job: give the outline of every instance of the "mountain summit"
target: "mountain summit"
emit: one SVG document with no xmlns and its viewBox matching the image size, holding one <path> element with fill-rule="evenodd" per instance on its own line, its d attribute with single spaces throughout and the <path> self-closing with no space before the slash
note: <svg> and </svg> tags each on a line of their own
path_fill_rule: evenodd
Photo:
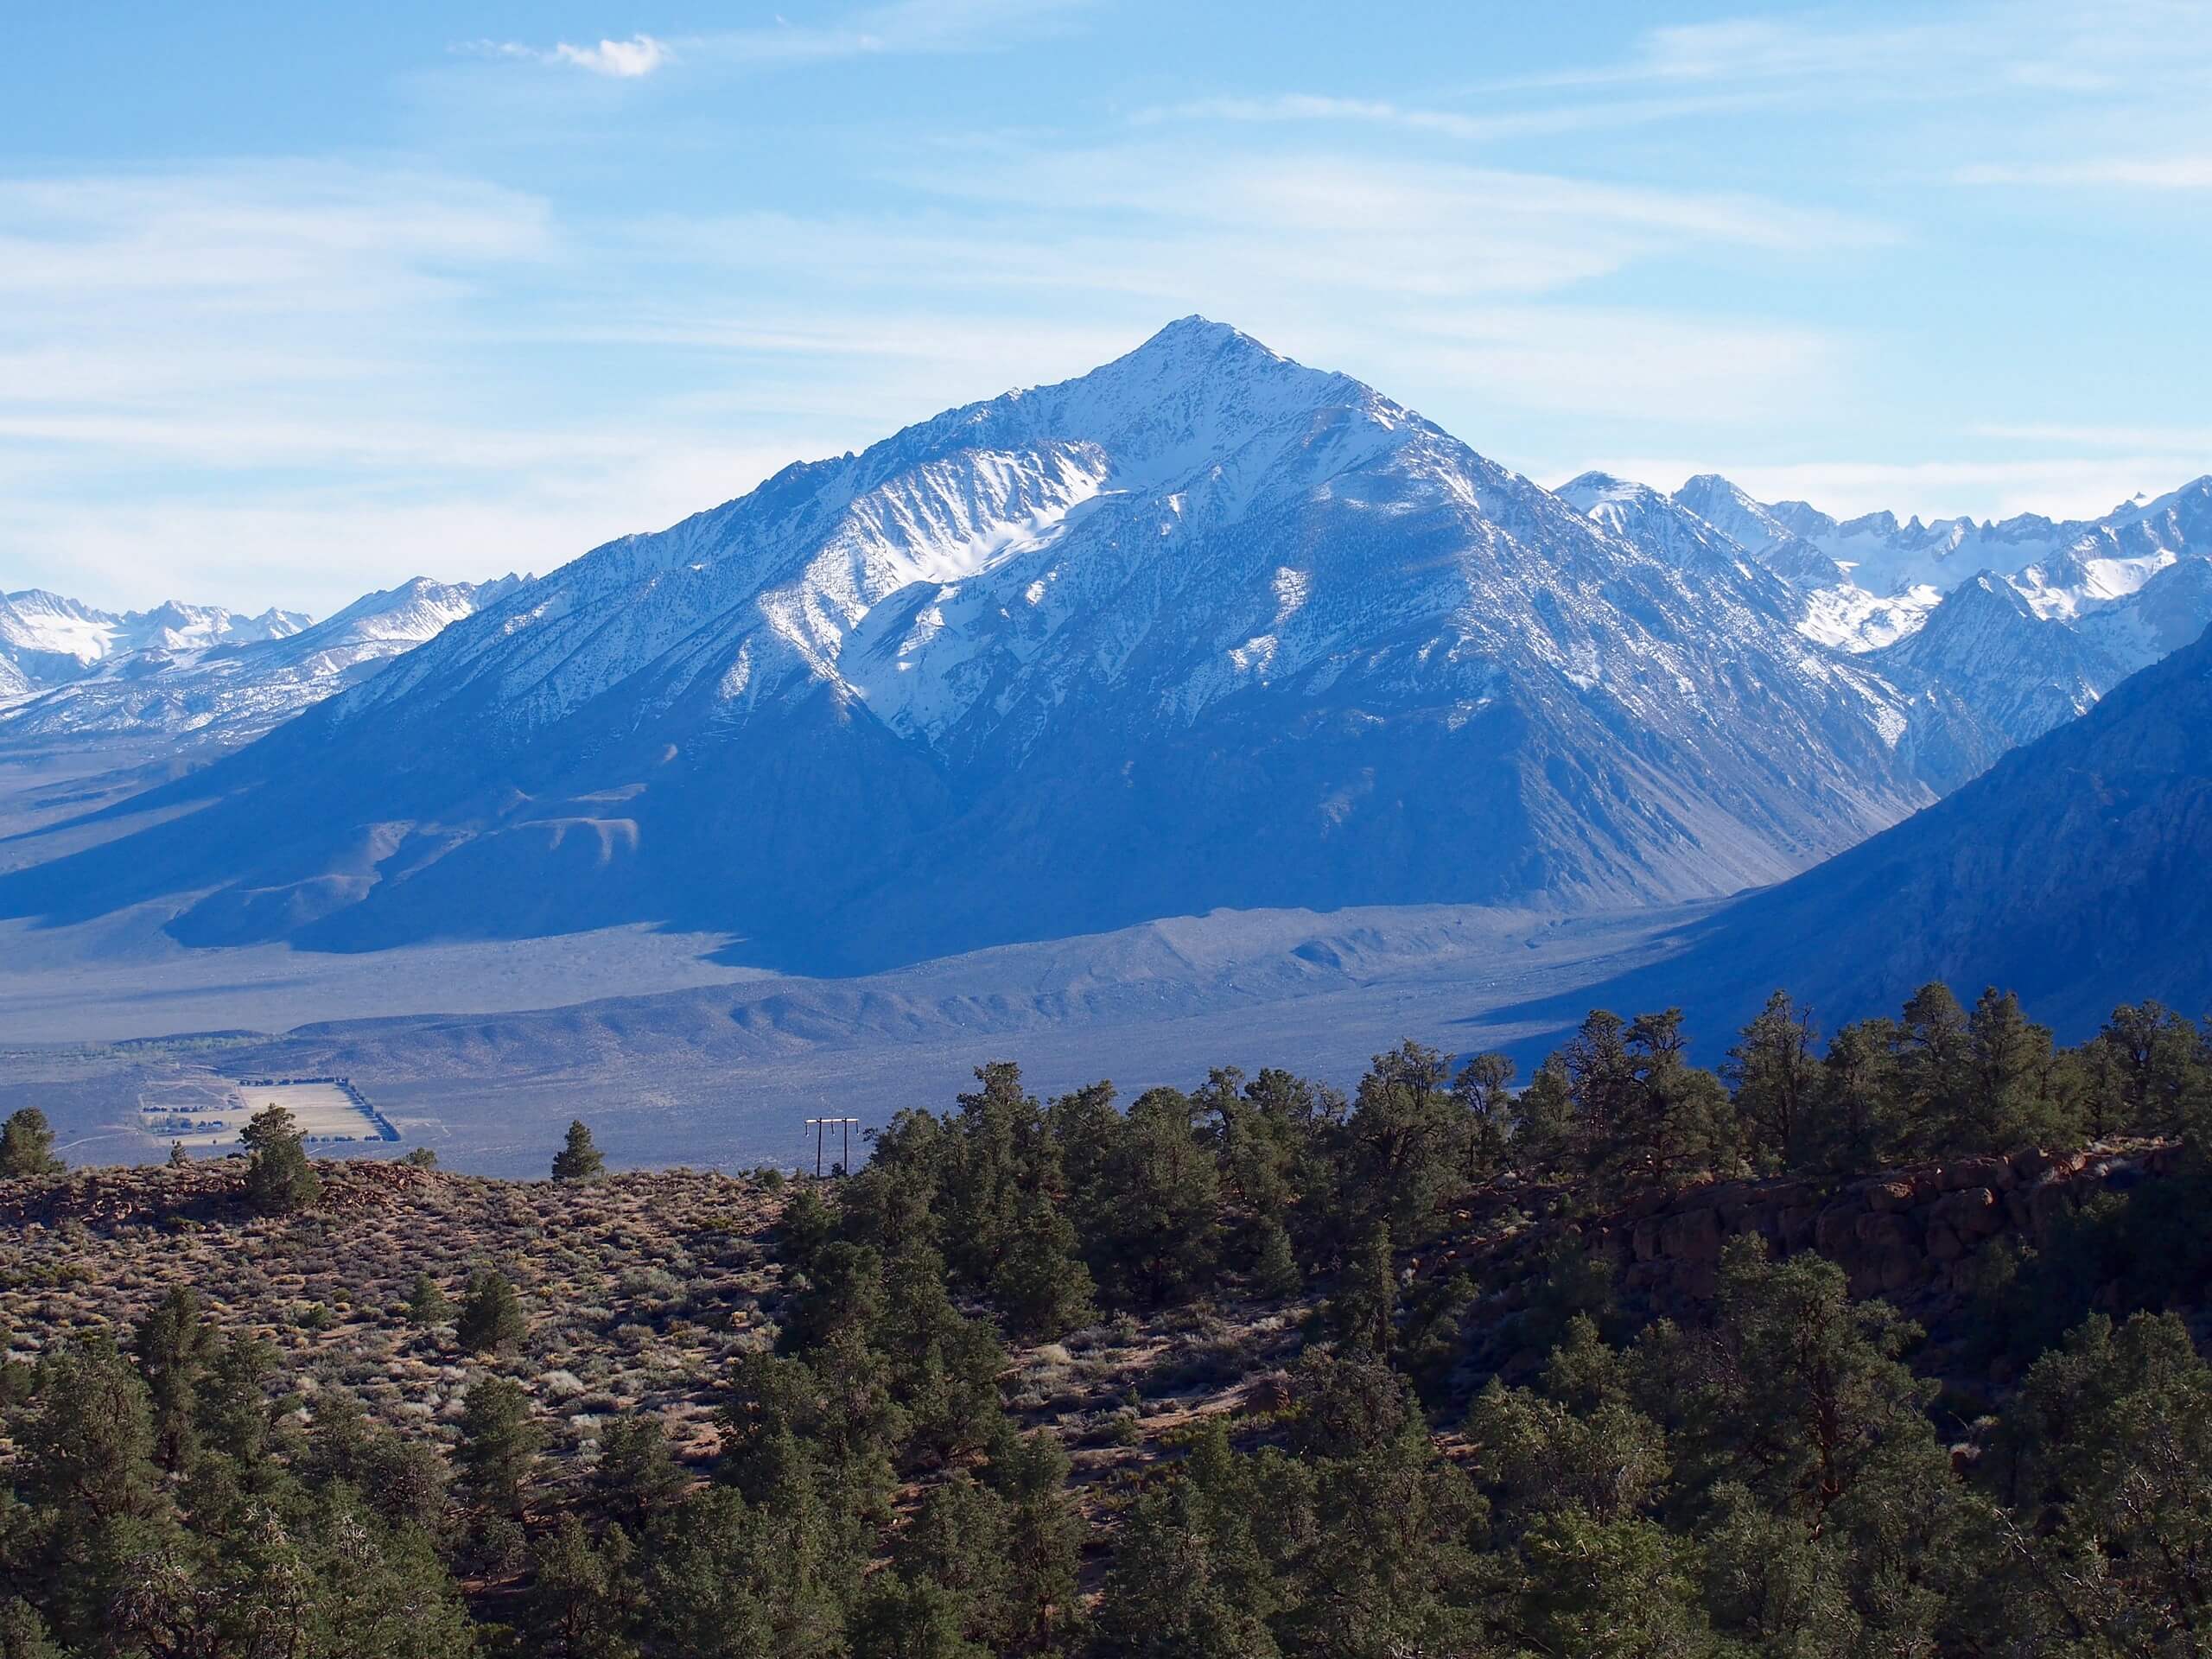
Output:
<svg viewBox="0 0 2212 1659">
<path fill-rule="evenodd" d="M 1225 325 L 1190 317 L 1089 375 L 948 411 L 852 455 L 787 467 L 749 493 L 658 532 L 613 541 L 454 624 L 383 671 L 203 772 L 131 804 L 201 810 L 0 880 L 0 912 L 67 918 L 167 894 L 188 944 L 279 938 L 348 950 L 439 936 L 514 936 L 641 919 L 731 931 L 754 960 L 838 970 L 1216 908 L 1444 901 L 1640 902 L 1717 894 L 1784 877 L 1926 803 L 1897 693 L 1850 659 L 1806 647 L 1789 583 L 1664 497 L 1624 499 L 1615 523 L 1588 517 L 1355 379 L 1299 365 Z M 1663 556 L 1628 532 L 1665 527 Z"/>
</svg>

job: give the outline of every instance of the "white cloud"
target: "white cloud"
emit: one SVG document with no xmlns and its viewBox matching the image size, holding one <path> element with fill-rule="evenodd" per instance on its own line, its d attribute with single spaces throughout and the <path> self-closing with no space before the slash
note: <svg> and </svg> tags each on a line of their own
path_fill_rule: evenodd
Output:
<svg viewBox="0 0 2212 1659">
<path fill-rule="evenodd" d="M 674 60 L 675 54 L 664 42 L 642 33 L 623 41 L 603 39 L 596 46 L 579 47 L 563 41 L 552 49 L 553 58 L 599 74 L 619 79 L 636 79 L 646 76 Z"/>
<path fill-rule="evenodd" d="M 920 160 L 898 214 L 756 213 L 556 225 L 544 200 L 416 168 L 331 162 L 0 182 L 0 448 L 28 461 L 0 494 L 0 569 L 131 604 L 157 591 L 315 608 L 416 571 L 463 577 L 523 562 L 542 569 L 615 531 L 669 522 L 753 481 L 658 464 L 660 454 L 741 454 L 780 462 L 858 446 L 944 406 L 1085 371 L 1193 308 L 1220 315 L 1313 362 L 1346 368 L 1441 416 L 1560 410 L 1696 422 L 1776 408 L 1836 375 L 1842 355 L 1815 332 L 1561 304 L 1560 290 L 1648 259 L 1721 245 L 1740 258 L 1844 246 L 1879 229 L 1751 197 L 1635 189 L 1485 168 L 1122 143 L 1077 152 L 988 144 Z"/>
<path fill-rule="evenodd" d="M 2050 423 L 1982 423 L 1969 429 L 1973 436 L 2011 442 L 2047 444 L 2083 448 L 2134 450 L 2142 453 L 2200 454 L 2212 459 L 2212 427 L 2191 426 L 2091 425 Z"/>
<path fill-rule="evenodd" d="M 451 50 L 467 55 L 577 67 L 606 78 L 626 79 L 643 79 L 677 60 L 677 54 L 668 43 L 641 32 L 624 40 L 602 39 L 595 45 L 580 46 L 563 41 L 543 49 L 516 41 L 478 41 L 457 44 Z"/>
<path fill-rule="evenodd" d="M 741 494 L 794 457 L 782 448 L 713 443 L 678 431 L 635 429 L 582 435 L 558 443 L 518 433 L 493 441 L 476 432 L 474 465 L 400 491 L 364 489 L 357 479 L 262 491 L 235 499 L 159 491 L 86 504 L 15 489 L 0 494 L 0 549 L 36 547 L 41 561 L 35 582 L 109 607 L 141 607 L 165 596 L 255 608 L 274 602 L 326 615 L 366 591 L 419 575 L 476 581 L 518 569 L 544 572 L 618 535 L 665 524 L 697 509 Z M 473 435 L 458 429 L 416 435 L 424 449 L 447 436 L 467 446 Z M 0 569 L 28 568 L 0 554 Z M 505 461 L 493 464 L 496 448 L 511 450 Z"/>
<path fill-rule="evenodd" d="M 591 47 L 563 42 L 545 49 L 515 41 L 479 41 L 459 44 L 450 49 L 467 55 L 575 67 L 610 79 L 640 79 L 679 60 L 695 63 L 745 66 L 817 63 L 875 54 L 920 54 L 1001 49 L 1023 40 L 1058 33 L 1093 0 L 894 0 L 890 3 L 855 10 L 841 21 L 818 25 L 790 23 L 779 16 L 772 26 L 709 31 L 669 41 L 640 32 L 624 40 L 603 39 Z"/>
</svg>

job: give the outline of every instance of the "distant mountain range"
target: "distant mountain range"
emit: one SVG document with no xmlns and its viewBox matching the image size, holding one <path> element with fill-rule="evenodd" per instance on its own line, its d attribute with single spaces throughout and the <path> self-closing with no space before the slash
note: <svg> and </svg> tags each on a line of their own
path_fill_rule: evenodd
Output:
<svg viewBox="0 0 2212 1659">
<path fill-rule="evenodd" d="M 27 690 L 79 678 L 100 665 L 139 652 L 186 652 L 278 639 L 300 632 L 311 620 L 304 614 L 272 609 L 251 618 L 216 607 L 190 606 L 170 601 L 145 612 L 109 613 L 43 590 L 32 589 L 0 595 L 0 659 Z"/>
<path fill-rule="evenodd" d="M 820 972 L 874 968 L 1004 942 L 1066 937 L 1212 908 L 1501 902 L 1621 906 L 1719 895 L 1785 879 L 1897 822 L 2097 698 L 2212 618 L 2212 481 L 2081 524 L 1834 519 L 1705 477 L 1669 495 L 1595 474 L 1548 493 L 1356 380 L 1297 365 L 1226 326 L 1190 318 L 1089 376 L 946 412 L 855 454 L 787 468 L 752 493 L 659 532 L 611 542 L 537 582 L 468 593 L 465 613 L 383 664 L 208 679 L 197 695 L 257 721 L 288 696 L 314 706 L 213 766 L 129 803 L 170 820 L 0 879 L 0 914 L 80 918 L 153 897 L 175 899 L 178 938 L 361 950 L 432 938 L 514 938 L 639 919 L 733 932 L 747 959 Z M 90 672 L 13 712 L 54 731 L 194 715 L 175 687 L 134 703 L 124 673 Z M 306 633 L 242 648 L 272 670 L 312 644 Z"/>
<path fill-rule="evenodd" d="M 1923 774 L 1945 789 L 1978 775 L 2002 753 L 2082 714 L 2125 677 L 2199 636 L 2212 621 L 2212 478 L 2203 478 L 2154 500 L 2126 504 L 2100 520 L 2056 522 L 2031 514 L 1980 524 L 1966 518 L 1901 524 L 1887 512 L 1840 522 L 1801 502 L 1761 503 L 1717 474 L 1693 478 L 1670 496 L 1601 474 L 1586 474 L 1560 488 L 1562 497 L 1615 526 L 1652 523 L 1670 507 L 1694 514 L 1791 585 L 1801 634 L 1872 670 L 1904 699 L 1910 723 L 1904 738 Z M 1663 556 L 1663 533 L 1651 543 Z"/>
<path fill-rule="evenodd" d="M 244 619 L 219 608 L 167 604 L 149 612 L 113 615 L 35 589 L 0 601 L 0 743 L 124 734 L 216 738 L 235 743 L 258 735 L 324 698 L 358 682 L 460 619 L 513 591 L 525 579 L 513 575 L 482 584 L 442 584 L 423 577 L 366 596 L 320 624 L 297 613 L 274 611 Z"/>
</svg>

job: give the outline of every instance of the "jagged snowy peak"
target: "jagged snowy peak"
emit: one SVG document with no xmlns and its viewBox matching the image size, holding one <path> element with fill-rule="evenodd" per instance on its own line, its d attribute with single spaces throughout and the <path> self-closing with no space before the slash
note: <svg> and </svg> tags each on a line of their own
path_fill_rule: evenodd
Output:
<svg viewBox="0 0 2212 1659">
<path fill-rule="evenodd" d="M 2146 504 L 2126 503 L 2106 518 L 2083 526 L 2057 555 L 2018 570 L 2011 580 L 2042 615 L 2075 618 L 2098 605 L 2131 596 L 2177 562 L 2212 557 L 2212 478 L 2202 478 Z"/>
<path fill-rule="evenodd" d="M 124 620 L 94 610 L 71 599 L 35 588 L 0 596 L 0 649 L 28 676 L 33 671 L 29 665 L 52 663 L 57 674 L 67 664 L 77 670 L 108 653 Z"/>
<path fill-rule="evenodd" d="M 2062 550 L 2079 533 L 2080 526 L 2057 524 L 2037 515 L 2022 515 L 2003 521 L 1978 524 L 1969 518 L 1941 519 L 1924 524 L 1916 515 L 1901 524 L 1892 512 L 1878 512 L 1840 523 L 1817 526 L 1803 538 L 1834 559 L 1859 588 L 1881 595 L 1897 594 L 1923 585 L 1946 591 L 1986 569 L 2009 572 Z"/>
<path fill-rule="evenodd" d="M 1716 565 L 1727 567 L 1746 581 L 1756 581 L 1747 550 L 1701 518 L 1650 487 L 1595 471 L 1582 474 L 1554 492 L 1601 528 L 1653 554 L 1671 565 Z M 1777 593 L 1777 610 L 1787 610 L 1788 599 Z"/>
<path fill-rule="evenodd" d="M 1801 538 L 1771 511 L 1728 480 L 1716 473 L 1692 476 L 1671 497 L 1679 505 L 1697 514 L 1757 556 L 1764 556 L 1772 547 Z"/>
<path fill-rule="evenodd" d="M 733 719 L 761 700 L 831 683 L 907 729 L 942 728 L 969 707 L 978 673 L 937 644 L 944 607 L 962 602 L 961 585 L 1032 562 L 1040 569 L 1017 583 L 1016 613 L 1039 626 L 1129 564 L 1117 538 L 1125 531 L 1164 544 L 1181 524 L 1226 518 L 1262 492 L 1354 467 L 1430 428 L 1354 380 L 1305 368 L 1223 326 L 1186 318 L 1124 358 L 1077 379 L 954 410 L 843 459 L 789 467 L 752 493 L 654 535 L 624 537 L 554 573 L 526 605 L 506 607 L 495 651 L 476 632 L 443 645 L 347 709 L 352 715 L 444 682 L 448 693 L 490 671 L 515 721 L 527 728 L 558 721 L 641 670 L 654 669 L 661 706 L 709 684 Z M 618 616 L 604 610 L 613 594 L 624 595 Z M 1066 543 L 1066 558 L 1036 556 Z"/>
<path fill-rule="evenodd" d="M 1804 591 L 1828 588 L 1847 580 L 1842 570 L 1830 556 L 1797 534 L 1772 512 L 1726 478 L 1710 473 L 1693 477 L 1673 493 L 1674 502 L 1703 519 L 1742 546 L 1764 565 Z"/>
<path fill-rule="evenodd" d="M 1594 904 L 1726 892 L 1796 870 L 1931 798 L 1910 759 L 1904 698 L 1872 673 L 1806 645 L 1789 587 L 1691 513 L 1638 497 L 1670 551 L 1592 518 L 1356 380 L 1300 366 L 1225 326 L 1188 318 L 1093 374 L 945 412 L 855 454 L 786 468 L 751 493 L 662 531 L 612 542 L 461 621 L 383 671 L 168 793 L 205 808 L 111 847 L 0 880 L 0 911 L 83 914 L 156 893 L 201 894 L 174 926 L 188 942 L 277 937 L 348 950 L 439 934 L 545 932 L 642 918 L 734 930 L 760 960 L 843 968 L 1229 906 L 1530 899 Z"/>
<path fill-rule="evenodd" d="M 2132 594 L 2082 606 L 2071 619 L 2074 631 L 2130 671 L 2139 671 L 2199 638 L 2212 623 L 2212 557 L 2185 556 L 2159 570 Z"/>
<path fill-rule="evenodd" d="M 14 742 L 98 735 L 149 734 L 220 738 L 232 743 L 255 736 L 348 685 L 357 683 L 463 616 L 512 592 L 528 579 L 512 575 L 483 584 L 445 584 L 422 578 L 365 596 L 325 621 L 295 630 L 296 613 L 279 613 L 221 624 L 170 605 L 144 615 L 159 620 L 149 636 L 161 642 L 99 658 L 83 674 L 0 712 L 0 741 Z"/>
<path fill-rule="evenodd" d="M 1891 683 L 1913 711 L 1907 741 L 1930 779 L 1947 779 L 2076 713 L 2123 677 L 2195 637 L 2212 617 L 2212 479 L 2202 479 L 2158 499 L 2125 504 L 2101 520 L 2058 523 L 2033 514 L 1981 524 L 1964 518 L 1927 524 L 1881 512 L 1840 522 L 1801 502 L 1762 503 L 1716 474 L 1691 478 L 1671 498 L 1728 536 L 1796 588 L 1797 631 L 1831 651 L 1866 657 L 1866 668 Z M 1615 499 L 1641 488 L 1606 480 Z"/>
<path fill-rule="evenodd" d="M 2042 616 L 2010 583 L 1986 573 L 1961 584 L 1930 611 L 1919 631 L 1862 660 L 1898 684 L 1913 687 L 1933 684 L 1947 688 L 2012 745 L 2027 742 L 2085 713 L 2130 671 L 2061 621 Z"/>
<path fill-rule="evenodd" d="M 271 608 L 258 616 L 246 616 L 217 607 L 192 606 L 170 600 L 146 612 L 108 613 L 44 590 L 30 589 L 0 596 L 0 657 L 34 688 L 73 680 L 104 662 L 143 650 L 180 652 L 281 639 L 299 632 L 311 620 L 303 614 Z"/>
<path fill-rule="evenodd" d="M 2000 521 L 1898 519 L 1885 511 L 1840 523 L 1799 501 L 1748 505 L 1729 533 L 1764 535 L 1777 524 L 1834 557 L 1847 572 L 1853 587 L 1880 597 L 1900 595 L 1923 587 L 1945 593 L 1986 570 L 2005 577 L 2044 617 L 2069 618 L 2088 605 L 2124 597 L 2180 558 L 2212 556 L 2212 478 L 2203 478 L 2152 501 L 2127 502 L 2101 519 L 2063 522 L 2029 513 Z M 1677 495 L 1695 510 L 1715 480 L 1692 480 Z"/>
</svg>

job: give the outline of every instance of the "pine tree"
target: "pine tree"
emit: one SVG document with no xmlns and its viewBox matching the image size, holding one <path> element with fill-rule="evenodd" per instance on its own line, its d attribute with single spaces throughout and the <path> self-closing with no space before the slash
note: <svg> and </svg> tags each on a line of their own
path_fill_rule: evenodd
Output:
<svg viewBox="0 0 2212 1659">
<path fill-rule="evenodd" d="M 1174 1479 L 1143 1491 L 1121 1522 L 1099 1619 L 1099 1651 L 1117 1659 L 1274 1659 L 1281 1651 L 1268 1622 L 1280 1603 L 1271 1577 L 1243 1536 L 1226 1545 L 1207 1524 L 1214 1511 L 1188 1479 Z"/>
<path fill-rule="evenodd" d="M 1463 1115 L 1463 1176 L 1471 1185 L 1487 1180 L 1506 1166 L 1512 1134 L 1513 1080 L 1517 1068 L 1511 1058 L 1501 1052 L 1486 1052 L 1471 1057 L 1460 1071 L 1452 1087 Z"/>
<path fill-rule="evenodd" d="M 1809 1010 L 1795 1002 L 1786 992 L 1777 989 L 1729 1052 L 1724 1075 L 1734 1090 L 1736 1108 L 1745 1129 L 1749 1155 L 1764 1169 L 1776 1170 L 1800 1168 L 1808 1155 L 1821 1072 L 1815 1054 L 1820 1035 Z"/>
<path fill-rule="evenodd" d="M 1379 1222 L 1373 1224 L 1339 1278 L 1338 1287 L 1327 1306 L 1331 1324 L 1346 1350 L 1379 1356 L 1388 1355 L 1392 1347 L 1398 1291 L 1388 1225 Z"/>
<path fill-rule="evenodd" d="M 960 1596 L 934 1581 L 905 1579 L 895 1573 L 883 1573 L 872 1580 L 852 1619 L 851 1659 L 990 1659 L 993 1649 L 969 1640 L 963 1633 L 965 1611 Z"/>
<path fill-rule="evenodd" d="M 525 1624 L 537 1641 L 536 1651 L 569 1656 L 570 1659 L 620 1659 L 636 1652 L 621 1632 L 622 1602 L 612 1563 L 574 1515 L 564 1514 L 551 1532 L 539 1538 L 531 1553 L 531 1580 Z M 619 1527 L 613 1529 L 618 1554 L 627 1541 Z"/>
<path fill-rule="evenodd" d="M 1379 1218 L 1389 1225 L 1394 1243 L 1408 1248 L 1424 1242 L 1434 1230 L 1438 1204 L 1462 1177 L 1465 1107 L 1448 1088 L 1449 1069 L 1440 1052 L 1409 1041 L 1376 1057 L 1357 1092 L 1351 1114 L 1344 1127 L 1344 1209 L 1363 1230 L 1366 1223 Z M 1345 1242 L 1357 1243 L 1359 1232 Z"/>
<path fill-rule="evenodd" d="M 22 1107 L 10 1116 L 0 1128 L 0 1179 L 48 1176 L 60 1173 L 66 1166 L 54 1152 L 54 1134 L 44 1113 L 35 1107 Z"/>
<path fill-rule="evenodd" d="M 689 1482 L 673 1458 L 666 1430 L 658 1416 L 641 1414 L 615 1418 L 603 1426 L 600 1437 L 600 1455 L 591 1479 L 602 1509 L 613 1521 L 640 1535 L 678 1502 Z"/>
<path fill-rule="evenodd" d="M 1271 1217 L 1259 1224 L 1258 1238 L 1250 1279 L 1252 1290 L 1262 1299 L 1281 1300 L 1294 1296 L 1303 1288 L 1303 1281 L 1289 1235 L 1281 1221 Z"/>
<path fill-rule="evenodd" d="M 505 1377 L 484 1376 L 473 1382 L 467 1392 L 461 1423 L 461 1441 L 454 1454 L 470 1497 L 489 1511 L 520 1518 L 545 1436 L 532 1418 L 528 1397 L 518 1384 Z"/>
<path fill-rule="evenodd" d="M 1943 1153 L 2007 1151 L 2034 1144 L 2051 1145 L 2077 1141 L 2081 1126 L 2056 1090 L 2055 1061 L 2051 1032 L 2027 1020 L 2016 996 L 1990 987 L 1980 996 L 1968 1020 L 1973 1075 L 1965 1112 L 1947 1139 Z"/>
<path fill-rule="evenodd" d="M 269 1380 L 279 1360 L 274 1345 L 250 1330 L 239 1330 L 218 1339 L 200 1380 L 195 1421 L 200 1437 L 212 1450 L 232 1460 L 244 1479 L 252 1484 L 265 1483 L 275 1472 L 271 1459 L 277 1409 L 270 1398 Z"/>
<path fill-rule="evenodd" d="M 1545 1061 L 1512 1104 L 1511 1166 L 1524 1178 L 1544 1179 L 1569 1167 L 1577 1155 L 1576 1104 L 1571 1079 L 1562 1057 L 1554 1054 Z"/>
<path fill-rule="evenodd" d="M 1178 1090 L 1150 1089 L 1133 1103 L 1126 1117 L 1118 1121 L 1087 1192 L 1077 1185 L 1094 1276 L 1120 1300 L 1150 1306 L 1181 1300 L 1211 1276 L 1219 1250 L 1219 1179 L 1213 1158 L 1194 1132 L 1192 1103 Z"/>
<path fill-rule="evenodd" d="M 14 1498 L 29 1510 L 12 1504 L 6 1566 L 22 1588 L 32 1590 L 61 1646 L 99 1652 L 111 1628 L 109 1614 L 130 1569 L 111 1542 L 132 1538 L 142 1549 L 179 1542 L 159 1482 L 146 1386 L 110 1340 L 101 1336 L 62 1348 L 40 1362 L 32 1402 L 9 1425 L 15 1453 L 10 1472 Z"/>
<path fill-rule="evenodd" d="M 959 1471 L 927 1491 L 911 1522 L 899 1532 L 893 1553 L 897 1571 L 911 1584 L 930 1584 L 950 1593 L 958 1610 L 961 1633 L 988 1652 L 1007 1652 L 1014 1637 L 1018 1616 L 1014 1602 L 1013 1571 L 1008 1557 L 1007 1504 L 995 1491 Z"/>
<path fill-rule="evenodd" d="M 1895 1021 L 1878 1017 L 1846 1025 L 1836 1033 L 1821 1063 L 1821 1082 L 1814 1096 L 1815 1119 L 1808 1141 L 1808 1160 L 1843 1176 L 1866 1173 L 1893 1156 L 1907 1141 L 1910 1124 L 1902 1030 Z"/>
<path fill-rule="evenodd" d="M 18 1596 L 0 1603 L 0 1659 L 68 1659 L 62 1648 L 53 1640 L 47 1624 L 35 1609 Z"/>
<path fill-rule="evenodd" d="M 1065 1451 L 1049 1429 L 1026 1435 L 1013 1435 L 995 1445 L 986 1478 L 1007 1504 L 1007 1541 L 1014 1633 L 1034 1651 L 1048 1652 L 1079 1618 L 1077 1576 L 1086 1529 L 1066 1490 L 1071 1464 Z"/>
<path fill-rule="evenodd" d="M 462 1348 L 471 1352 L 493 1353 L 518 1345 L 526 1333 L 527 1321 L 513 1285 L 497 1269 L 484 1269 L 473 1275 L 466 1290 L 456 1324 L 456 1337 Z"/>
<path fill-rule="evenodd" d="M 2107 1317 L 2094 1316 L 2035 1363 L 2006 1413 L 1996 1452 L 2006 1495 L 2036 1525 L 2008 1524 L 2005 1542 L 2020 1596 L 2037 1604 L 2051 1651 L 2161 1654 L 2200 1652 L 2212 1596 L 2207 1582 L 2207 1550 L 2212 1550 L 2212 1370 L 2195 1351 L 2186 1325 L 2176 1316 L 2138 1313 L 2117 1330 Z"/>
<path fill-rule="evenodd" d="M 133 1357 L 149 1392 L 158 1464 L 172 1474 L 183 1469 L 197 1444 L 196 1418 L 200 1381 L 216 1347 L 216 1332 L 201 1316 L 197 1295 L 187 1287 L 173 1287 L 139 1324 L 134 1337 Z"/>
<path fill-rule="evenodd" d="M 551 1164 L 551 1178 L 561 1182 L 582 1182 L 598 1179 L 604 1173 L 604 1158 L 594 1144 L 588 1128 L 579 1119 L 570 1124 L 563 1150 L 556 1154 Z"/>
<path fill-rule="evenodd" d="M 1973 1044 L 1965 1012 L 1948 986 L 1932 981 L 1916 992 L 1904 1006 L 1899 1030 L 1899 1080 L 1903 1087 L 1907 1144 L 1912 1153 L 1940 1154 L 1961 1136 L 1971 1122 L 1974 1071 Z"/>
</svg>

